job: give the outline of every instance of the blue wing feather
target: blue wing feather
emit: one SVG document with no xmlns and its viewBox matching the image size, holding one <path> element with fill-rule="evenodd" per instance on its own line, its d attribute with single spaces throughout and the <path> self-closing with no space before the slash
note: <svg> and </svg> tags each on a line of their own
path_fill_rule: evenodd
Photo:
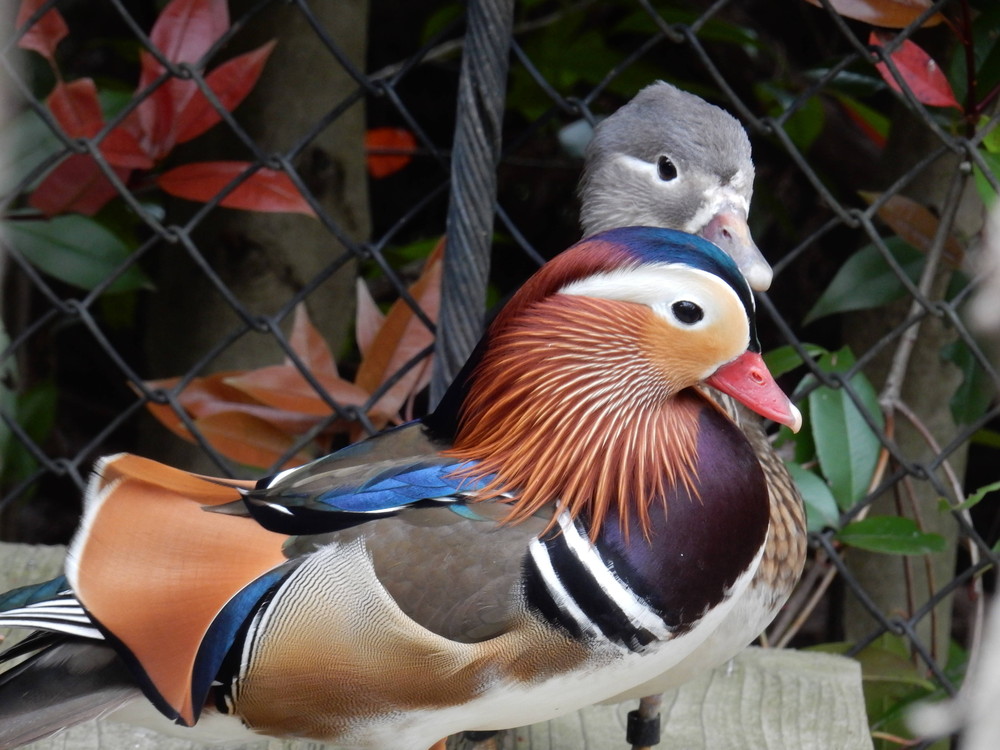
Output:
<svg viewBox="0 0 1000 750">
<path fill-rule="evenodd" d="M 244 494 L 244 505 L 254 518 L 266 528 L 280 533 L 302 535 L 332 532 L 399 512 L 409 507 L 431 501 L 452 505 L 466 494 L 480 490 L 493 479 L 489 476 L 475 480 L 457 474 L 470 465 L 441 454 L 448 445 L 434 437 L 421 422 L 417 421 L 384 432 L 303 466 L 261 481 L 255 489 Z"/>
<path fill-rule="evenodd" d="M 345 512 L 366 513 L 388 512 L 423 500 L 452 497 L 482 489 L 489 482 L 489 478 L 474 481 L 468 478 L 454 476 L 457 470 L 464 468 L 467 464 L 427 464 L 422 462 L 414 466 L 396 466 L 371 478 L 359 486 L 340 486 L 319 495 L 314 499 L 332 509 Z"/>
</svg>

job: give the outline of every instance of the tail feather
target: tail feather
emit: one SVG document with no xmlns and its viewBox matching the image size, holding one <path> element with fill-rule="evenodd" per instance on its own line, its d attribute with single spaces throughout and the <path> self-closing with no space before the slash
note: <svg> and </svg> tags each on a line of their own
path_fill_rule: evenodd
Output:
<svg viewBox="0 0 1000 750">
<path fill-rule="evenodd" d="M 23 661 L 0 673 L 0 750 L 8 750 L 49 736 L 64 728 L 86 721 L 116 709 L 142 694 L 113 650 L 105 644 L 72 637 L 44 635 L 23 645 L 20 652 L 28 651 L 30 642 L 40 649 Z"/>
</svg>

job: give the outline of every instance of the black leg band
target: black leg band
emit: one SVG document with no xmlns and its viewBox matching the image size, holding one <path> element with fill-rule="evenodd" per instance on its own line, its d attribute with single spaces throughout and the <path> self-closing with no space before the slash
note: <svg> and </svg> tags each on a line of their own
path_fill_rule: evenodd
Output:
<svg viewBox="0 0 1000 750">
<path fill-rule="evenodd" d="M 650 718 L 643 718 L 638 710 L 632 710 L 627 715 L 626 739 L 629 744 L 640 747 L 648 747 L 660 743 L 660 715 Z"/>
</svg>

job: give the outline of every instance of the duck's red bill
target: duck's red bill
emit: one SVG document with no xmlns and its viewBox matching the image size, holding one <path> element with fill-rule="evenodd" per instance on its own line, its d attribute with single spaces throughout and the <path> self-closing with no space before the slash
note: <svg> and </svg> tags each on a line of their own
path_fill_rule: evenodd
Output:
<svg viewBox="0 0 1000 750">
<path fill-rule="evenodd" d="M 760 354 L 755 352 L 747 351 L 737 359 L 721 367 L 704 382 L 710 386 L 731 396 L 762 416 L 789 427 L 794 433 L 800 429 L 802 421 L 801 414 L 777 384 L 767 368 Z"/>
</svg>

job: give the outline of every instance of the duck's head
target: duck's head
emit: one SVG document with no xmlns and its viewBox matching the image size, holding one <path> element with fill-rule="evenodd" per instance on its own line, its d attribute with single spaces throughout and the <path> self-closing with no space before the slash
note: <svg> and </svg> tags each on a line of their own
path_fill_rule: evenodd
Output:
<svg viewBox="0 0 1000 750">
<path fill-rule="evenodd" d="M 662 81 L 642 89 L 633 99 L 598 125 L 587 149 L 583 179 L 580 186 L 581 220 L 585 237 L 615 227 L 642 225 L 677 229 L 705 237 L 726 251 L 736 262 L 754 290 L 765 291 L 771 283 L 772 270 L 753 241 L 747 223 L 754 176 L 749 139 L 740 123 L 725 111 Z"/>
<path fill-rule="evenodd" d="M 751 290 L 733 260 L 710 242 L 690 234 L 658 228 L 632 227 L 607 231 L 580 242 L 545 265 L 512 298 L 491 325 L 479 349 L 478 361 L 466 371 L 453 454 L 478 463 L 477 473 L 497 475 L 499 487 L 517 487 L 540 505 L 558 500 L 569 508 L 613 501 L 613 496 L 655 496 L 659 475 L 648 483 L 626 463 L 641 454 L 647 457 L 677 450 L 676 460 L 651 458 L 650 465 L 690 465 L 690 444 L 698 425 L 676 415 L 675 396 L 694 386 L 706 383 L 734 397 L 755 412 L 797 430 L 802 416 L 773 380 L 760 355 Z M 623 492 L 632 476 L 644 489 Z M 687 437 L 671 434 L 687 429 Z"/>
<path fill-rule="evenodd" d="M 600 233 L 581 242 L 557 256 L 525 283 L 495 319 L 487 334 L 484 360 L 509 362 L 514 352 L 534 352 L 542 361 L 559 351 L 564 359 L 574 355 L 589 369 L 616 372 L 616 367 L 628 365 L 621 373 L 622 381 L 641 364 L 657 377 L 656 390 L 666 396 L 703 382 L 729 394 L 763 416 L 797 430 L 802 417 L 776 384 L 762 361 L 756 329 L 754 301 L 749 286 L 733 260 L 712 243 L 684 232 L 648 227 L 628 227 Z"/>
</svg>

